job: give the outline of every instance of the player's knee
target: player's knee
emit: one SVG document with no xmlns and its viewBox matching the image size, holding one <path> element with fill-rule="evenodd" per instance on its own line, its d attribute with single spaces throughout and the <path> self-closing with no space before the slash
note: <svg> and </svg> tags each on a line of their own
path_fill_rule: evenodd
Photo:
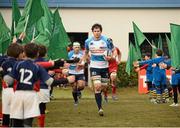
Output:
<svg viewBox="0 0 180 128">
<path fill-rule="evenodd" d="M 79 92 L 80 91 L 84 89 L 85 85 L 81 84 L 83 85 L 79 85 L 78 88 Z"/>
<path fill-rule="evenodd" d="M 110 75 L 111 80 L 115 80 L 117 76 L 117 73 L 116 72 L 112 72 Z"/>
<path fill-rule="evenodd" d="M 63 75 L 68 75 L 69 74 L 69 70 L 67 69 L 63 69 L 62 72 Z"/>
<path fill-rule="evenodd" d="M 72 89 L 75 90 L 77 89 L 77 85 L 75 84 L 70 84 L 72 85 Z"/>
<path fill-rule="evenodd" d="M 84 87 L 85 85 L 85 81 L 83 80 L 78 80 L 78 87 Z"/>
<path fill-rule="evenodd" d="M 108 86 L 102 86 L 101 91 L 104 92 L 108 91 Z"/>
<path fill-rule="evenodd" d="M 93 76 L 92 79 L 95 91 L 95 93 L 98 92 L 102 91 L 101 90 L 101 76 L 100 76 L 96 75 L 98 76 Z"/>
<path fill-rule="evenodd" d="M 93 76 L 92 79 L 94 86 L 97 85 L 101 84 L 101 76 Z"/>
</svg>

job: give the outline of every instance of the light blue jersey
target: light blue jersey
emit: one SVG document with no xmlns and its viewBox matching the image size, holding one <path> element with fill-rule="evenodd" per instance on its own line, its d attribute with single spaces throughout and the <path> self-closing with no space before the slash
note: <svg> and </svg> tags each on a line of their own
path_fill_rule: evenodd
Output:
<svg viewBox="0 0 180 128">
<path fill-rule="evenodd" d="M 69 74 L 75 74 L 73 75 L 80 74 L 84 74 L 84 70 L 83 69 L 79 70 L 77 70 L 77 65 L 75 64 L 71 64 L 69 68 Z M 83 56 L 83 52 L 81 51 L 77 54 L 74 53 L 74 50 L 73 50 L 68 53 L 68 57 L 71 61 L 72 60 L 76 57 L 76 58 L 80 58 L 80 60 Z"/>
<path fill-rule="evenodd" d="M 88 49 L 90 56 L 90 67 L 93 68 L 107 68 L 109 67 L 109 63 L 108 62 L 105 58 L 105 56 L 109 55 L 111 53 L 112 49 L 110 42 L 107 41 L 107 37 L 103 36 L 101 36 L 99 40 L 94 40 L 94 38 L 92 37 L 88 38 L 85 42 L 85 47 L 87 51 Z"/>
</svg>

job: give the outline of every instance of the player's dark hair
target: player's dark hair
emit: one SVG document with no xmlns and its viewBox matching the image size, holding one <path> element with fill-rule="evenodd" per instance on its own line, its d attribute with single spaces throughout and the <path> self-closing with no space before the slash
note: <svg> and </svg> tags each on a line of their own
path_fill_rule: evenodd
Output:
<svg viewBox="0 0 180 128">
<path fill-rule="evenodd" d="M 47 53 L 47 49 L 46 46 L 40 44 L 39 47 L 39 55 L 37 56 L 41 57 L 45 57 L 46 53 Z"/>
<path fill-rule="evenodd" d="M 157 57 L 158 56 L 162 56 L 163 55 L 163 51 L 160 49 L 159 48 L 156 52 Z"/>
<path fill-rule="evenodd" d="M 39 49 L 38 45 L 34 43 L 29 43 L 24 46 L 24 51 L 27 57 L 32 58 L 33 58 L 37 57 Z"/>
<path fill-rule="evenodd" d="M 21 44 L 15 43 L 11 43 L 13 44 L 10 44 L 7 50 L 7 55 L 11 57 L 18 58 L 21 53 L 23 53 L 23 46 L 19 45 Z"/>
<path fill-rule="evenodd" d="M 102 31 L 102 27 L 101 24 L 96 23 L 96 24 L 93 25 L 91 29 L 93 32 L 94 29 L 98 29 L 99 27 L 100 31 Z"/>
<path fill-rule="evenodd" d="M 151 57 L 151 53 L 148 52 L 144 54 L 146 55 L 144 56 Z"/>
</svg>

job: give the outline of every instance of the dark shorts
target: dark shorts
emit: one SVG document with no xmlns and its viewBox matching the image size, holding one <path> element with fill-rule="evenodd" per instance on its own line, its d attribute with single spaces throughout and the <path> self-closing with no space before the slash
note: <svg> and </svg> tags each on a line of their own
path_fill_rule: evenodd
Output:
<svg viewBox="0 0 180 128">
<path fill-rule="evenodd" d="M 108 68 L 101 68 L 103 69 L 95 68 L 90 68 L 90 73 L 91 77 L 94 76 L 100 75 L 102 79 L 103 78 L 109 78 L 109 75 Z"/>
<path fill-rule="evenodd" d="M 173 86 L 180 84 L 180 73 L 176 73 L 178 74 L 173 74 L 172 77 L 172 81 L 171 79 L 172 85 Z"/>
<path fill-rule="evenodd" d="M 81 80 L 85 81 L 85 77 L 84 74 L 68 74 L 70 75 L 74 75 L 75 77 L 75 81 L 78 82 L 76 81 Z"/>
</svg>

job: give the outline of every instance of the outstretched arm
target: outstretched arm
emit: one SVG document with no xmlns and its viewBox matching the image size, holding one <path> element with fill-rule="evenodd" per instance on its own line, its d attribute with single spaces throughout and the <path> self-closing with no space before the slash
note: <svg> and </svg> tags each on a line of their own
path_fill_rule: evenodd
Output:
<svg viewBox="0 0 180 128">
<path fill-rule="evenodd" d="M 59 67 L 63 67 L 65 62 L 70 63 L 75 63 L 79 62 L 79 59 L 77 58 L 72 59 L 74 60 L 67 60 L 59 59 L 54 61 L 42 62 L 37 62 L 35 63 L 41 66 L 46 69 L 51 70 L 58 69 Z"/>
<path fill-rule="evenodd" d="M 50 77 L 50 78 L 45 81 L 45 83 L 49 86 L 56 86 L 61 84 L 74 83 L 75 81 L 75 76 L 71 75 L 73 76 L 69 76 L 66 78 L 54 79 Z"/>
</svg>

